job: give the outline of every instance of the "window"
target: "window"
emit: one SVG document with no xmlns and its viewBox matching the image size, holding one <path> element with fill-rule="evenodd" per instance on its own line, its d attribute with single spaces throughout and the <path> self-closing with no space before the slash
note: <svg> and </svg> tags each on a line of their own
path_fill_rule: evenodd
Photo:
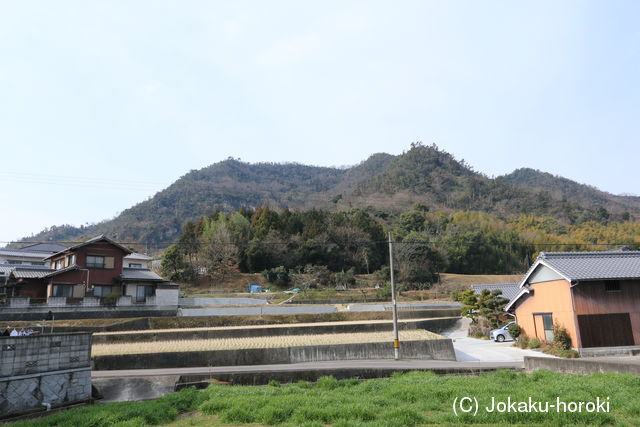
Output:
<svg viewBox="0 0 640 427">
<path fill-rule="evenodd" d="M 73 295 L 73 285 L 54 285 L 53 288 L 53 292 L 52 296 L 57 297 L 72 297 Z"/>
<path fill-rule="evenodd" d="M 67 258 L 67 266 L 71 266 L 71 265 L 75 264 L 76 257 L 74 253 L 73 255 L 69 255 Z"/>
<path fill-rule="evenodd" d="M 129 268 L 142 268 L 142 264 L 140 263 L 129 263 Z"/>
<path fill-rule="evenodd" d="M 105 257 L 101 256 L 87 256 L 86 259 L 86 267 L 89 268 L 105 268 Z"/>
<path fill-rule="evenodd" d="M 35 265 L 39 265 L 44 266 L 45 264 L 45 262 L 33 262 L 30 264 Z"/>
<path fill-rule="evenodd" d="M 147 296 L 152 296 L 155 294 L 154 289 L 154 287 L 150 285 L 137 285 L 136 290 L 136 302 L 145 302 Z"/>
<path fill-rule="evenodd" d="M 18 265 L 22 264 L 22 261 L 12 260 L 8 260 L 8 264 Z"/>
<path fill-rule="evenodd" d="M 543 314 L 542 317 L 544 329 L 545 339 L 546 342 L 550 343 L 554 340 L 553 329 L 553 323 L 552 314 Z"/>
<path fill-rule="evenodd" d="M 107 286 L 97 285 L 95 286 L 94 287 L 94 296 L 99 297 L 106 297 L 111 294 L 115 293 L 114 291 L 114 287 L 112 286 Z"/>
<path fill-rule="evenodd" d="M 63 259 L 59 259 L 54 261 L 54 269 L 60 269 L 64 267 L 64 261 Z"/>
<path fill-rule="evenodd" d="M 620 281 L 618 280 L 612 280 L 610 281 L 605 281 L 605 291 L 608 292 L 617 292 L 621 291 L 620 285 Z"/>
</svg>

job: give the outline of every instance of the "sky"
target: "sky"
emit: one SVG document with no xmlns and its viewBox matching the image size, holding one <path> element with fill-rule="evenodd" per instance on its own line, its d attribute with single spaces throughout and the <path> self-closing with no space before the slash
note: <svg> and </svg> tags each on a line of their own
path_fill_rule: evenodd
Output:
<svg viewBox="0 0 640 427">
<path fill-rule="evenodd" d="M 640 25 L 639 1 L 349 1 L 70 1 L 2 2 L 0 14 L 0 185 L 3 202 L 0 211 L 0 242 L 18 239 L 53 225 L 90 223 L 113 217 L 123 210 L 150 197 L 186 173 L 231 157 L 250 162 L 294 162 L 325 166 L 354 165 L 376 152 L 401 154 L 415 141 L 434 143 L 489 176 L 498 176 L 526 166 L 566 177 L 614 193 L 640 194 L 638 167 L 640 126 Z"/>
</svg>

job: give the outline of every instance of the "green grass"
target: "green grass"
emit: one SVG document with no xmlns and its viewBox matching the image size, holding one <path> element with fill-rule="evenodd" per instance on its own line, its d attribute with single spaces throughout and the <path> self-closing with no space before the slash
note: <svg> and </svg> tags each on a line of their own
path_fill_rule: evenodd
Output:
<svg viewBox="0 0 640 427">
<path fill-rule="evenodd" d="M 90 405 L 59 412 L 53 415 L 43 418 L 10 424 L 13 426 L 54 426 L 75 427 L 90 426 L 94 427 L 105 426 L 132 426 L 159 425 L 166 424 L 174 420 L 181 413 L 194 410 L 207 399 L 207 395 L 194 389 L 185 389 L 179 392 L 170 394 L 158 399 L 141 402 L 124 402 Z"/>
<path fill-rule="evenodd" d="M 304 426 L 410 426 L 427 424 L 454 425 L 482 424 L 487 425 L 640 425 L 640 377 L 620 374 L 598 374 L 587 376 L 557 374 L 541 370 L 530 375 L 508 371 L 499 371 L 479 376 L 438 376 L 429 372 L 414 372 L 406 374 L 395 374 L 392 378 L 364 381 L 350 380 L 338 381 L 331 377 L 321 378 L 315 385 L 302 381 L 295 384 L 248 386 L 213 385 L 203 392 L 184 391 L 152 402 L 96 405 L 92 407 L 71 410 L 39 421 L 34 425 L 104 426 L 126 421 L 128 425 L 172 423 L 176 426 L 201 425 L 242 425 L 246 424 Z M 477 397 L 482 409 L 491 402 L 491 398 L 525 400 L 531 397 L 536 400 L 554 402 L 557 396 L 566 401 L 591 401 L 600 398 L 610 397 L 611 413 L 561 413 L 505 414 L 489 413 L 481 409 L 475 417 L 469 414 L 457 417 L 452 410 L 454 399 L 465 396 Z M 178 413 L 192 411 L 198 409 L 178 419 Z"/>
</svg>

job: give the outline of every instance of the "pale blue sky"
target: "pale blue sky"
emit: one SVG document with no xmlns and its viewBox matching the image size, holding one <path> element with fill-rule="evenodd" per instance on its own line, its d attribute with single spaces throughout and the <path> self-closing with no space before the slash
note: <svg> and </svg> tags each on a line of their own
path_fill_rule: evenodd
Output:
<svg viewBox="0 0 640 427">
<path fill-rule="evenodd" d="M 551 172 L 616 193 L 640 193 L 638 178 L 639 94 L 640 2 L 632 1 L 386 1 L 326 1 L 318 2 L 282 1 L 61 1 L 3 2 L 0 6 L 0 139 L 3 163 L 0 172 L 3 206 L 0 212 L 0 240 L 12 240 L 55 224 L 93 222 L 108 218 L 155 193 L 185 173 L 232 156 L 247 161 L 291 161 L 319 165 L 352 165 L 376 152 L 401 153 L 413 141 L 434 142 L 488 175 L 498 175 L 526 166 Z"/>
</svg>

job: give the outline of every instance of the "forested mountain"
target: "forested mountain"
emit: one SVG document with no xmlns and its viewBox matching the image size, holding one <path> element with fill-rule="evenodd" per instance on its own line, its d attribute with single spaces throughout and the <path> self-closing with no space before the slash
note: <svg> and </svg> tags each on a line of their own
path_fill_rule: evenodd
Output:
<svg viewBox="0 0 640 427">
<path fill-rule="evenodd" d="M 482 211 L 502 217 L 524 214 L 553 217 L 562 224 L 577 224 L 587 221 L 614 221 L 640 217 L 640 198 L 617 196 L 559 177 L 528 169 L 519 169 L 511 174 L 493 179 L 475 171 L 468 165 L 436 147 L 414 143 L 407 152 L 397 156 L 379 153 L 351 168 L 316 167 L 292 163 L 285 164 L 263 163 L 252 164 L 230 159 L 188 173 L 151 198 L 124 211 L 116 218 L 87 227 L 54 226 L 24 240 L 76 240 L 102 232 L 119 240 L 145 243 L 152 248 L 161 248 L 178 239 L 185 223 L 219 210 L 230 211 L 245 207 L 269 206 L 273 209 L 302 209 L 319 208 L 337 212 L 361 207 L 377 213 L 380 218 L 409 210 L 416 203 L 421 203 L 429 209 L 450 212 L 461 210 Z"/>
<path fill-rule="evenodd" d="M 640 208 L 640 197 L 634 196 L 624 196 L 614 195 L 599 190 L 592 186 L 578 183 L 566 178 L 537 170 L 526 168 L 521 168 L 503 177 L 507 183 L 534 190 L 547 192 L 556 200 L 570 200 L 584 206 L 601 206 L 623 214 L 626 220 L 629 216 L 623 213 L 637 212 Z"/>
</svg>

